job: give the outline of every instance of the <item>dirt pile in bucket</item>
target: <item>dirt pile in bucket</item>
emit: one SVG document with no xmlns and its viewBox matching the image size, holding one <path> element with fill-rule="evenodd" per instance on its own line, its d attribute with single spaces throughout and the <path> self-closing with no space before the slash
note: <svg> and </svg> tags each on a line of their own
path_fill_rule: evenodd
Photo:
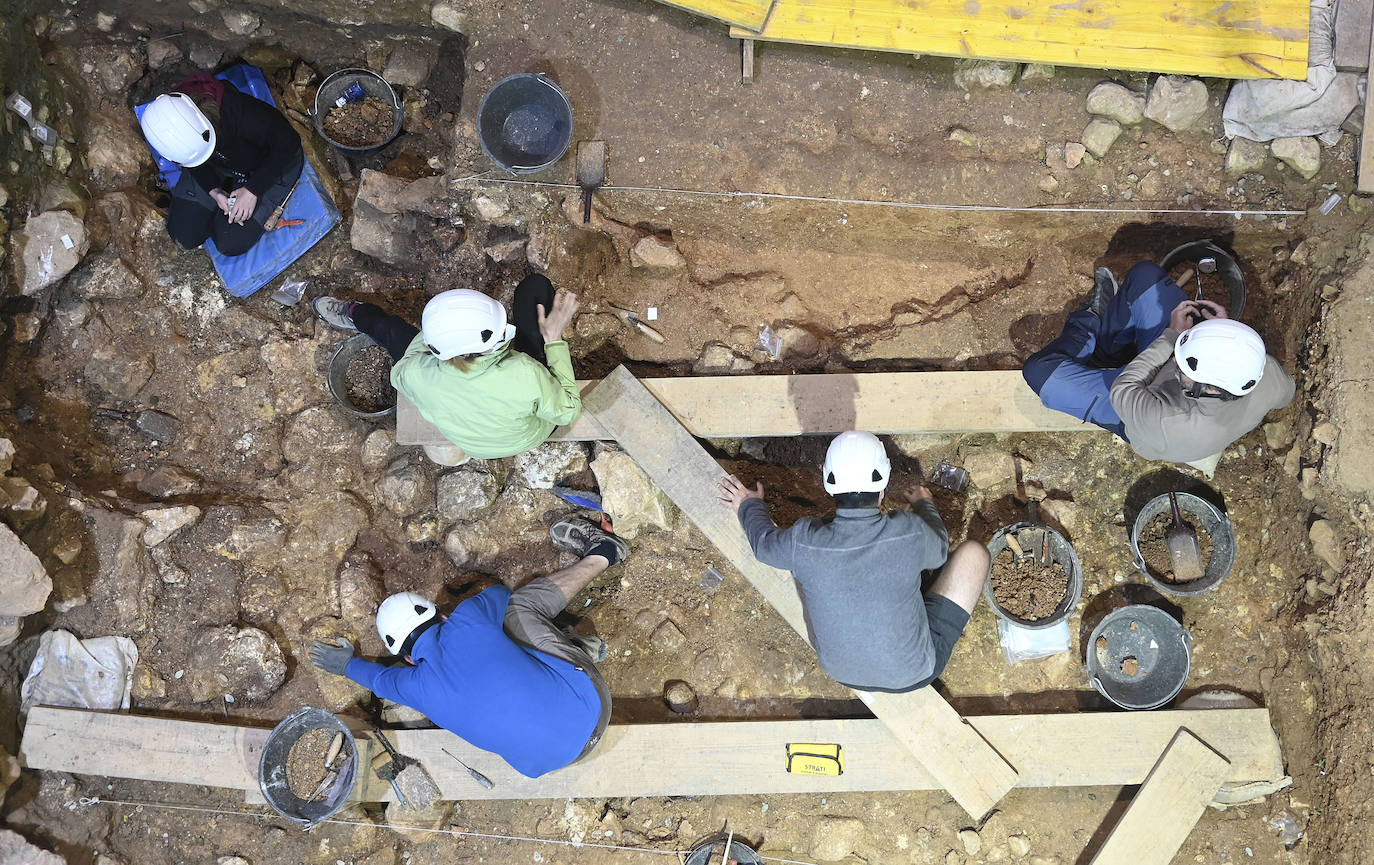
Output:
<svg viewBox="0 0 1374 865">
<path fill-rule="evenodd" d="M 1030 559 L 1020 559 L 1008 548 L 998 555 L 993 562 L 991 575 L 994 597 L 1007 613 L 1027 621 L 1038 621 L 1053 615 L 1068 593 L 1069 577 L 1062 564 L 1056 561 L 1041 565 Z"/>
<path fill-rule="evenodd" d="M 370 346 L 356 353 L 349 363 L 346 377 L 348 397 L 358 411 L 369 413 L 384 411 L 397 403 L 395 391 L 390 382 L 391 359 L 387 351 L 379 346 Z"/>
<path fill-rule="evenodd" d="M 326 774 L 325 758 L 336 731 L 324 729 L 314 729 L 306 732 L 294 743 L 289 753 L 286 766 L 287 781 L 293 795 L 301 799 L 307 799 L 313 795 Z"/>
<path fill-rule="evenodd" d="M 1150 573 L 1157 578 L 1172 583 L 1193 582 L 1180 580 L 1175 575 L 1166 540 L 1166 534 L 1174 522 L 1171 513 L 1165 512 L 1156 516 L 1148 522 L 1142 530 L 1138 542 L 1141 554 Z M 1213 544 L 1210 534 L 1199 524 L 1187 519 L 1186 513 L 1182 522 L 1196 530 L 1205 575 L 1207 565 L 1212 560 Z"/>
<path fill-rule="evenodd" d="M 381 98 L 370 96 L 356 102 L 349 102 L 330 109 L 325 116 L 324 127 L 328 136 L 336 142 L 347 147 L 364 147 L 381 144 L 390 136 L 394 121 L 393 106 Z"/>
</svg>

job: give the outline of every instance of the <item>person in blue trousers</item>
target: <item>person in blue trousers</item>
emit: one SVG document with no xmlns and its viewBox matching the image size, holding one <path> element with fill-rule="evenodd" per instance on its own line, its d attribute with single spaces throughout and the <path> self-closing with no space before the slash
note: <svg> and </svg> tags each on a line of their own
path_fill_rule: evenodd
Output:
<svg viewBox="0 0 1374 865">
<path fill-rule="evenodd" d="M 1026 361 L 1022 376 L 1046 406 L 1094 424 L 1129 440 L 1122 419 L 1113 408 L 1110 398 L 1111 387 L 1123 368 L 1169 327 L 1172 311 L 1189 298 L 1164 270 L 1152 262 L 1140 262 L 1129 271 L 1120 287 L 1109 268 L 1097 268 L 1093 297 L 1087 306 L 1068 315 L 1062 334 Z"/>
</svg>

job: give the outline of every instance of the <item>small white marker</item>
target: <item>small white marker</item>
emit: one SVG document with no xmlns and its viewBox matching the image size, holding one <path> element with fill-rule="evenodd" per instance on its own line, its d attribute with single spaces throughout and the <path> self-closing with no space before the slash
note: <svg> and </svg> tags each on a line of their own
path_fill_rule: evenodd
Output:
<svg viewBox="0 0 1374 865">
<path fill-rule="evenodd" d="M 646 316 L 649 321 L 658 320 L 658 308 L 651 306 L 647 308 Z"/>
<path fill-rule="evenodd" d="M 69 250 L 73 249 L 75 245 L 69 235 L 63 234 L 60 239 L 64 247 Z"/>
</svg>

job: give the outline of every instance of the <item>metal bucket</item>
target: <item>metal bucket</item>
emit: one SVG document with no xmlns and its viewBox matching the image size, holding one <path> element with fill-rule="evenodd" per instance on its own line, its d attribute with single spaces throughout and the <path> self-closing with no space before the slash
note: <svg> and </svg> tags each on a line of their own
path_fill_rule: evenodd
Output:
<svg viewBox="0 0 1374 865">
<path fill-rule="evenodd" d="M 347 372 L 353 357 L 363 350 L 378 344 L 366 334 L 358 333 L 341 342 L 330 359 L 327 376 L 327 387 L 341 407 L 356 417 L 366 420 L 378 421 L 396 413 L 395 403 L 386 409 L 376 412 L 364 412 L 355 406 L 348 395 Z"/>
<path fill-rule="evenodd" d="M 323 81 L 317 91 L 314 104 L 313 123 L 316 130 L 325 140 L 345 154 L 356 155 L 367 155 L 392 141 L 401 131 L 404 113 L 401 103 L 392 87 L 380 76 L 366 69 L 349 68 L 334 72 Z M 355 83 L 362 87 L 368 96 L 379 98 L 392 106 L 393 122 L 391 132 L 379 142 L 362 146 L 346 145 L 330 137 L 324 129 L 325 116 L 347 89 Z"/>
<path fill-rule="evenodd" d="M 1168 273 L 1179 263 L 1190 262 L 1196 267 L 1198 261 L 1204 258 L 1214 258 L 1217 264 L 1217 274 L 1226 288 L 1229 296 L 1225 305 L 1230 318 L 1239 320 L 1245 308 L 1247 296 L 1246 282 L 1242 271 L 1235 257 L 1212 240 L 1200 240 L 1183 244 L 1170 251 L 1160 262 L 1160 267 Z M 1190 298 L 1195 291 L 1188 286 L 1180 286 Z M 1218 302 L 1219 298 L 1203 298 Z"/>
<path fill-rule="evenodd" d="M 356 743 L 351 733 L 333 713 L 317 707 L 306 707 L 296 711 L 280 722 L 267 737 L 260 759 L 258 778 L 261 791 L 268 804 L 285 817 L 308 828 L 334 814 L 342 807 L 353 788 L 357 776 L 358 758 Z M 287 780 L 286 765 L 292 748 L 301 736 L 318 729 L 344 733 L 344 744 L 336 763 L 339 769 L 319 801 L 306 801 L 296 796 Z"/>
<path fill-rule="evenodd" d="M 1051 615 L 1039 620 L 1027 620 L 1006 611 L 995 599 L 992 582 L 992 569 L 990 563 L 983 590 L 983 595 L 990 608 L 999 616 L 1018 627 L 1030 629 L 1042 629 L 1051 627 L 1067 619 L 1077 606 L 1081 598 L 1083 583 L 1082 565 L 1075 550 L 1063 535 L 1051 528 L 1040 523 L 1027 521 L 1013 524 L 998 530 L 987 543 L 989 554 L 994 561 L 1000 553 L 1010 548 L 1005 538 L 1010 533 L 1019 537 L 1023 531 L 1044 531 L 1047 536 L 1047 550 L 1050 560 L 1062 564 L 1068 578 L 1068 584 L 1065 597 Z"/>
<path fill-rule="evenodd" d="M 1153 709 L 1168 704 L 1181 690 L 1190 672 L 1192 639 L 1185 629 L 1168 614 L 1152 605 L 1131 605 L 1114 611 L 1106 616 L 1093 631 L 1086 647 L 1086 664 L 1090 680 L 1096 690 L 1113 703 L 1127 709 Z M 1136 665 L 1134 674 L 1122 668 L 1132 659 Z"/>
<path fill-rule="evenodd" d="M 714 865 L 722 860 L 726 843 L 724 838 L 699 844 L 688 854 L 685 865 Z M 737 861 L 739 865 L 763 865 L 763 860 L 749 845 L 737 840 L 731 840 L 729 858 Z"/>
<path fill-rule="evenodd" d="M 1176 492 L 1176 496 L 1180 511 L 1191 516 L 1193 522 L 1211 537 L 1212 551 L 1201 578 L 1185 583 L 1171 583 L 1152 573 L 1147 566 L 1139 546 L 1139 536 L 1147 524 L 1157 516 L 1172 511 L 1168 493 L 1156 497 L 1147 502 L 1136 517 L 1129 536 L 1135 565 L 1154 586 L 1167 593 L 1180 596 L 1194 596 L 1209 591 L 1220 583 L 1233 569 L 1235 558 L 1235 537 L 1229 517 L 1205 499 L 1190 493 Z"/>
<path fill-rule="evenodd" d="M 571 144 L 573 133 L 573 116 L 571 102 L 559 87 L 542 74 L 520 73 L 501 80 L 482 98 L 477 115 L 477 131 L 481 148 L 497 165 L 515 174 L 534 173 L 548 168 L 560 159 Z"/>
</svg>

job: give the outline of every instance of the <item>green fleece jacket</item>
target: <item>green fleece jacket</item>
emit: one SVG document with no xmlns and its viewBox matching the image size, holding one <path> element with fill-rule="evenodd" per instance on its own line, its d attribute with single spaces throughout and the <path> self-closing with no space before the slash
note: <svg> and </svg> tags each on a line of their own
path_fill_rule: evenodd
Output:
<svg viewBox="0 0 1374 865">
<path fill-rule="evenodd" d="M 531 449 L 546 441 L 556 427 L 573 422 L 581 413 L 581 402 L 566 341 L 545 343 L 548 367 L 507 345 L 473 360 L 464 372 L 432 355 L 420 334 L 414 337 L 404 357 L 392 367 L 391 381 L 442 434 L 473 458 L 484 459 L 509 457 Z"/>
</svg>

